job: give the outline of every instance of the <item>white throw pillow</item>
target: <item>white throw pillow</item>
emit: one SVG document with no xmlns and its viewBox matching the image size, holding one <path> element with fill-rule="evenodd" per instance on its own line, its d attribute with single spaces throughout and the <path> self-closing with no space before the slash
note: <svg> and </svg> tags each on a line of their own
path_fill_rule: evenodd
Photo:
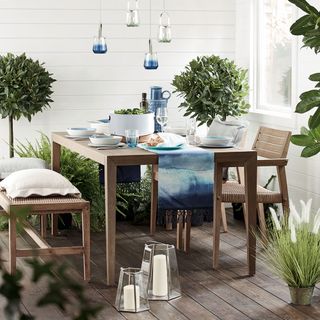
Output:
<svg viewBox="0 0 320 320">
<path fill-rule="evenodd" d="M 42 196 L 57 195 L 80 194 L 79 190 L 71 184 L 72 183 L 60 174 L 54 171 L 46 169 L 28 169 L 26 170 L 21 170 L 13 173 L 6 178 L 0 182 L 0 187 L 2 190 L 6 190 L 7 195 L 12 198 L 20 197 L 25 198 L 31 196 Z"/>
<path fill-rule="evenodd" d="M 10 158 L 8 159 L 0 159 L 0 179 L 4 179 L 12 173 L 20 170 L 31 169 L 41 168 L 43 169 L 47 168 L 46 162 L 44 160 L 36 158 Z"/>
</svg>

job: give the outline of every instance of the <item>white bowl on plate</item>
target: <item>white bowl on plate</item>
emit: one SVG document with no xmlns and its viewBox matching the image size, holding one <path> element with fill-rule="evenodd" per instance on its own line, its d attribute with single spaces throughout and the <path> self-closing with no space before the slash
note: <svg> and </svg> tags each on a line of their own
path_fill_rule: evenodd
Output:
<svg viewBox="0 0 320 320">
<path fill-rule="evenodd" d="M 96 133 L 110 134 L 110 130 L 109 128 L 110 124 L 107 122 L 103 122 L 98 120 L 96 121 L 89 121 L 91 128 L 95 128 L 96 129 Z"/>
<path fill-rule="evenodd" d="M 232 139 L 231 137 L 213 136 L 208 136 L 206 137 L 202 137 L 201 139 L 201 143 L 204 145 L 206 145 L 211 146 L 209 145 L 216 146 L 225 146 L 230 144 Z"/>
<path fill-rule="evenodd" d="M 116 145 L 120 143 L 122 139 L 122 137 L 120 136 L 114 136 L 108 135 L 110 136 L 104 135 L 94 135 L 89 137 L 90 142 L 95 145 Z"/>
<path fill-rule="evenodd" d="M 96 129 L 94 128 L 67 128 L 66 132 L 67 130 L 68 135 L 76 137 L 87 136 L 91 135 L 96 132 Z"/>
</svg>

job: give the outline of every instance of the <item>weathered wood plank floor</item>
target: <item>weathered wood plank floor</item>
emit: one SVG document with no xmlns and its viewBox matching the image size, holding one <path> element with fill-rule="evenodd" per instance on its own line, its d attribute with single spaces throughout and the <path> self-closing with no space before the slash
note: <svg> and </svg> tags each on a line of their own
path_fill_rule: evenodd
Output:
<svg viewBox="0 0 320 320">
<path fill-rule="evenodd" d="M 229 224 L 229 233 L 221 235 L 221 260 L 220 269 L 215 271 L 211 268 L 212 242 L 212 224 L 206 223 L 200 227 L 193 227 L 191 237 L 191 251 L 189 255 L 178 251 L 178 260 L 181 276 L 183 294 L 181 298 L 167 302 L 151 302 L 151 311 L 138 314 L 119 313 L 112 307 L 115 299 L 116 287 L 106 287 L 104 280 L 105 243 L 103 234 L 92 234 L 92 269 L 93 279 L 87 287 L 88 295 L 91 300 L 102 303 L 105 307 L 98 319 L 127 319 L 131 320 L 140 319 L 157 319 L 168 320 L 179 319 L 183 320 L 188 319 L 207 320 L 212 319 L 239 320 L 254 319 L 258 320 L 301 319 L 320 319 L 320 290 L 316 288 L 312 307 L 297 307 L 289 304 L 290 299 L 286 285 L 272 274 L 262 262 L 258 260 L 256 277 L 246 277 L 246 268 L 245 237 L 243 225 L 230 219 Z M 141 260 L 145 241 L 155 240 L 175 244 L 175 231 L 166 232 L 161 228 L 153 238 L 149 236 L 147 227 L 139 227 L 124 223 L 117 223 L 117 271 L 122 266 L 140 267 Z M 27 291 L 24 296 L 23 307 L 38 318 L 42 320 L 70 319 L 55 308 L 50 308 L 40 311 L 35 308 L 35 302 L 45 287 L 35 287 L 31 285 L 27 277 L 24 281 Z M 69 231 L 65 236 L 61 236 L 52 241 L 56 244 L 79 243 L 81 233 L 74 231 Z M 80 278 L 81 268 L 81 259 L 76 257 L 66 259 L 75 266 L 75 276 Z M 4 231 L 0 236 L 1 246 L 7 246 L 7 236 Z M 29 273 L 23 261 L 20 259 L 18 266 Z M 0 308 L 3 308 L 4 301 L 0 299 Z M 25 242 L 25 239 L 19 240 Z"/>
</svg>

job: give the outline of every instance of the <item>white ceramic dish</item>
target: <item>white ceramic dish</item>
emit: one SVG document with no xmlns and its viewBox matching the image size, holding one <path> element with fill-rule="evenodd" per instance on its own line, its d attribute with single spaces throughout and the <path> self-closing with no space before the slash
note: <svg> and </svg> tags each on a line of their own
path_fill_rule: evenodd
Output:
<svg viewBox="0 0 320 320">
<path fill-rule="evenodd" d="M 76 137 L 90 136 L 91 135 L 95 133 L 96 129 L 94 128 L 67 128 L 67 130 L 66 130 L 69 136 Z"/>
<path fill-rule="evenodd" d="M 131 114 L 116 114 L 112 113 L 110 116 L 110 133 L 113 134 L 125 136 L 125 130 L 127 129 L 138 130 L 139 137 L 140 136 L 151 134 L 154 132 L 154 113 L 141 114 L 137 115 Z"/>
<path fill-rule="evenodd" d="M 201 144 L 205 146 L 226 146 L 230 144 L 232 139 L 231 137 L 213 136 L 209 136 L 205 137 L 202 137 L 201 140 Z"/>
<path fill-rule="evenodd" d="M 225 145 L 217 144 L 219 145 L 210 144 L 206 145 L 208 144 L 203 144 L 203 143 L 199 145 L 200 147 L 211 148 L 231 148 L 235 146 L 233 145 L 235 144 L 231 143 Z"/>
<path fill-rule="evenodd" d="M 125 147 L 126 145 L 126 144 L 121 142 L 117 144 L 112 145 L 108 144 L 94 144 L 90 142 L 89 141 L 88 146 L 98 148 L 115 149 L 113 148 Z"/>
<path fill-rule="evenodd" d="M 109 128 L 110 124 L 107 122 L 103 122 L 98 120 L 96 121 L 89 121 L 91 128 L 95 128 L 97 133 L 109 134 L 110 133 L 110 129 Z"/>
<path fill-rule="evenodd" d="M 94 135 L 89 137 L 91 144 L 101 146 L 112 145 L 116 145 L 120 143 L 122 139 L 122 137 L 121 136 L 117 136 L 99 135 Z"/>
</svg>

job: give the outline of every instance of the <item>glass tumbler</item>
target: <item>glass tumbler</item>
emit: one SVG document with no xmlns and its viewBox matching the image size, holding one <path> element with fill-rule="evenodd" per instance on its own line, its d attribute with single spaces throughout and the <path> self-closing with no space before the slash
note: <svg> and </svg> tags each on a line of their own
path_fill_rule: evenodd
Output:
<svg viewBox="0 0 320 320">
<path fill-rule="evenodd" d="M 126 130 L 125 131 L 126 142 L 128 146 L 128 147 L 132 148 L 137 146 L 139 136 L 138 131 L 139 130 L 133 129 L 128 129 Z"/>
</svg>

